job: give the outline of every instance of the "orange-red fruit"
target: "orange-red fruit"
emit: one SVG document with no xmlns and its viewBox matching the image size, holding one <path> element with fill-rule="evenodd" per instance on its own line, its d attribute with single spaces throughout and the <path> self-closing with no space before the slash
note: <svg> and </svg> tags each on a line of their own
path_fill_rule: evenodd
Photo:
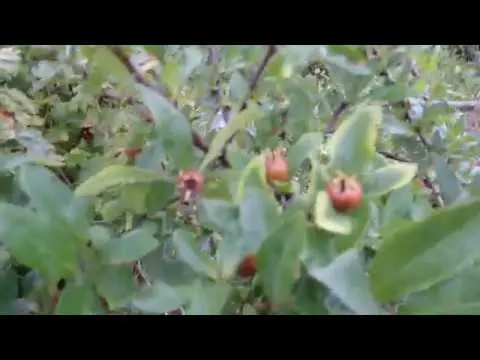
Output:
<svg viewBox="0 0 480 360">
<path fill-rule="evenodd" d="M 239 265 L 237 271 L 238 275 L 241 277 L 247 278 L 252 277 L 255 275 L 256 271 L 256 258 L 254 254 L 248 254 L 242 261 Z"/>
<path fill-rule="evenodd" d="M 181 170 L 178 176 L 177 183 L 178 190 L 180 195 L 180 201 L 184 202 L 188 202 L 192 197 L 199 193 L 203 191 L 204 181 L 204 175 L 194 170 L 189 170 L 185 171 Z"/>
<path fill-rule="evenodd" d="M 344 213 L 350 212 L 359 207 L 363 199 L 363 189 L 360 183 L 355 179 L 351 177 L 341 175 L 336 177 L 327 185 L 326 190 L 332 205 L 337 212 Z"/>
<path fill-rule="evenodd" d="M 177 308 L 179 309 L 175 309 L 167 312 L 167 315 L 184 315 L 183 309 L 181 308 Z"/>
<path fill-rule="evenodd" d="M 145 283 L 145 279 L 143 276 L 139 267 L 139 265 L 136 261 L 132 263 L 132 272 L 136 281 L 137 284 L 141 284 L 140 285 Z"/>
<path fill-rule="evenodd" d="M 185 171 L 181 170 L 179 174 L 178 179 L 178 187 L 181 189 L 189 190 L 197 193 L 203 191 L 204 179 L 203 174 L 193 170 L 189 170 Z"/>
<path fill-rule="evenodd" d="M 289 181 L 288 167 L 288 163 L 284 155 L 284 151 L 281 150 L 277 150 L 272 152 L 267 155 L 265 161 L 265 165 L 266 177 L 268 181 Z"/>
<path fill-rule="evenodd" d="M 128 158 L 133 159 L 139 154 L 143 151 L 142 150 L 141 148 L 128 148 L 124 150 L 125 153 Z"/>
<path fill-rule="evenodd" d="M 60 290 L 56 290 L 52 297 L 52 301 L 53 307 L 57 307 L 55 306 L 57 305 L 61 295 L 61 291 Z"/>
</svg>

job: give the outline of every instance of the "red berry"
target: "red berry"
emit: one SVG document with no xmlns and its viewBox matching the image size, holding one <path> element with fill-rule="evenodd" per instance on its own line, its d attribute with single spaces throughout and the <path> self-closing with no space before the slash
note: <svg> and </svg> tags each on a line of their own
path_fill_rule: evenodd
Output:
<svg viewBox="0 0 480 360">
<path fill-rule="evenodd" d="M 242 260 L 238 267 L 237 272 L 240 277 L 249 278 L 254 276 L 256 272 L 256 258 L 254 254 L 249 254 Z"/>
<path fill-rule="evenodd" d="M 136 283 L 140 285 L 145 283 L 146 282 L 144 277 L 143 276 L 140 268 L 140 264 L 136 261 L 132 263 L 132 272 L 136 281 Z"/>
<path fill-rule="evenodd" d="M 85 120 L 81 128 L 81 136 L 85 141 L 89 143 L 93 141 L 94 137 L 93 129 L 93 125 L 91 121 L 87 120 Z"/>
<path fill-rule="evenodd" d="M 178 309 L 171 310 L 166 313 L 168 315 L 184 315 L 184 312 L 182 308 L 178 308 Z"/>
<path fill-rule="evenodd" d="M 361 184 L 354 178 L 340 175 L 336 177 L 327 185 L 326 190 L 334 209 L 340 213 L 347 213 L 359 207 L 363 199 L 363 190 Z"/>
<path fill-rule="evenodd" d="M 190 198 L 194 195 L 203 191 L 204 182 L 204 178 L 202 174 L 194 170 L 190 170 L 184 171 L 183 170 L 179 173 L 177 181 L 177 185 L 180 195 L 180 200 L 183 202 L 188 202 Z"/>
<path fill-rule="evenodd" d="M 138 148 L 130 148 L 124 149 L 124 152 L 129 159 L 135 159 L 137 155 L 141 153 L 142 151 L 142 149 L 137 147 Z"/>
<path fill-rule="evenodd" d="M 270 153 L 266 155 L 265 163 L 266 177 L 268 181 L 289 181 L 288 167 L 288 163 L 285 157 L 285 152 L 282 148 L 282 150 L 277 150 Z"/>
<path fill-rule="evenodd" d="M 275 135 L 281 131 L 279 127 L 275 126 L 274 125 L 271 129 L 271 134 L 274 135 Z"/>
<path fill-rule="evenodd" d="M 52 297 L 52 302 L 54 309 L 58 303 L 59 300 L 61 295 L 61 290 L 56 290 Z"/>
</svg>

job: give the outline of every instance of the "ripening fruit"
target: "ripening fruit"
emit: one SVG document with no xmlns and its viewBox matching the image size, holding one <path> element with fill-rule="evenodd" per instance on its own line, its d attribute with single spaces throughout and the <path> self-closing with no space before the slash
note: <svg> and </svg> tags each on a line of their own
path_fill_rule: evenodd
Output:
<svg viewBox="0 0 480 360">
<path fill-rule="evenodd" d="M 88 143 L 92 142 L 94 138 L 94 127 L 93 122 L 89 119 L 85 119 L 82 125 L 81 130 L 81 135 L 82 139 Z"/>
<path fill-rule="evenodd" d="M 58 303 L 59 300 L 61 295 L 61 290 L 56 290 L 52 297 L 52 304 L 54 308 L 55 308 Z"/>
<path fill-rule="evenodd" d="M 94 137 L 93 131 L 91 127 L 82 127 L 81 131 L 81 135 L 82 139 L 86 141 L 87 143 L 91 143 L 93 141 Z"/>
<path fill-rule="evenodd" d="M 342 175 L 339 175 L 332 180 L 326 187 L 326 191 L 335 210 L 341 213 L 347 213 L 359 207 L 363 199 L 363 189 L 360 183 L 355 178 Z"/>
<path fill-rule="evenodd" d="M 204 182 L 204 178 L 203 174 L 194 170 L 188 170 L 184 171 L 182 170 L 179 174 L 177 180 L 177 186 L 180 196 L 181 202 L 187 202 L 194 196 L 199 193 L 203 191 Z"/>
<path fill-rule="evenodd" d="M 252 277 L 255 275 L 256 271 L 256 258 L 254 254 L 249 254 L 242 260 L 238 267 L 237 272 L 240 277 L 247 278 Z"/>
<path fill-rule="evenodd" d="M 136 148 L 128 148 L 124 149 L 124 152 L 126 156 L 130 159 L 135 159 L 137 155 L 141 153 L 142 151 L 142 149 L 138 147 Z"/>
<path fill-rule="evenodd" d="M 288 163 L 285 157 L 283 150 L 277 150 L 267 154 L 265 161 L 265 165 L 266 177 L 268 181 L 289 181 L 288 167 Z"/>
</svg>

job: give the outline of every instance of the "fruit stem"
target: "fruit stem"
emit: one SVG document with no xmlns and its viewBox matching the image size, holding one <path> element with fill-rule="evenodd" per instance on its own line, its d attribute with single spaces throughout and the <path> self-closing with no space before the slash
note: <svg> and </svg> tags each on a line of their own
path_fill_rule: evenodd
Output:
<svg viewBox="0 0 480 360">
<path fill-rule="evenodd" d="M 341 178 L 340 181 L 340 190 L 341 192 L 345 192 L 346 188 L 346 183 L 345 178 Z"/>
</svg>

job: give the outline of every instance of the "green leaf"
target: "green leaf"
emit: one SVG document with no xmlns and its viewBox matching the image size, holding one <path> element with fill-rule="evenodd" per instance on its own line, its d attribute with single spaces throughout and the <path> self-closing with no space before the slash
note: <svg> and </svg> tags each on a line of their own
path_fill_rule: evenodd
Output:
<svg viewBox="0 0 480 360">
<path fill-rule="evenodd" d="M 400 163 L 395 164 L 391 164 L 366 174 L 363 181 L 364 192 L 366 196 L 381 196 L 393 190 L 401 188 L 407 184 L 415 177 L 418 167 L 416 164 Z"/>
<path fill-rule="evenodd" d="M 226 284 L 209 284 L 209 285 L 198 282 L 196 287 L 189 307 L 187 311 L 187 315 L 219 315 L 227 300 L 230 292 L 230 285 Z"/>
<path fill-rule="evenodd" d="M 180 88 L 182 81 L 182 65 L 179 57 L 169 57 L 162 69 L 161 76 L 163 82 L 168 88 L 171 93 L 176 95 Z"/>
<path fill-rule="evenodd" d="M 183 80 L 185 81 L 188 77 L 192 75 L 197 68 L 203 63 L 204 59 L 204 53 L 200 50 L 198 46 L 189 46 L 184 49 L 184 62 L 182 70 Z"/>
<path fill-rule="evenodd" d="M 43 167 L 31 165 L 23 165 L 19 171 L 19 183 L 22 190 L 29 196 L 31 205 L 41 212 L 53 217 L 60 217 L 70 222 L 79 231 L 82 227 L 86 230 L 88 225 L 85 216 L 85 208 L 82 202 L 74 199 L 73 192 L 62 182 L 57 177 L 54 173 L 48 170 Z"/>
<path fill-rule="evenodd" d="M 316 225 L 320 228 L 330 232 L 342 235 L 347 235 L 351 234 L 353 228 L 353 224 L 352 220 L 349 216 L 338 213 L 332 206 L 327 194 L 324 190 L 317 193 L 314 211 L 314 220 Z"/>
<path fill-rule="evenodd" d="M 441 156 L 432 153 L 432 159 L 435 170 L 437 175 L 436 180 L 440 189 L 441 194 L 444 201 L 445 205 L 449 205 L 455 202 L 461 194 L 462 190 L 461 184 L 459 180 L 456 176 L 454 172 Z"/>
<path fill-rule="evenodd" d="M 162 246 L 155 251 L 142 258 L 142 267 L 151 281 L 160 281 L 176 287 L 182 285 L 191 284 L 194 280 L 198 278 L 198 274 L 187 264 L 180 259 L 175 257 L 175 249 L 171 243 L 171 239 L 166 238 L 162 245 Z"/>
<path fill-rule="evenodd" d="M 125 209 L 123 208 L 122 199 L 118 198 L 113 200 L 105 202 L 101 208 L 100 211 L 102 217 L 105 221 L 110 222 L 111 222 L 115 220 L 123 214 L 125 213 Z"/>
<path fill-rule="evenodd" d="M 202 198 L 198 205 L 198 217 L 201 224 L 207 228 L 220 233 L 227 232 L 235 232 L 238 226 L 237 224 L 239 220 L 240 212 L 239 207 L 222 200 L 210 199 Z"/>
<path fill-rule="evenodd" d="M 480 272 L 479 264 L 476 265 L 462 272 L 452 279 L 440 283 L 422 292 L 410 295 L 404 305 L 401 305 L 398 312 L 401 314 L 424 315 L 480 315 Z"/>
<path fill-rule="evenodd" d="M 244 196 L 239 206 L 239 219 L 231 223 L 229 228 L 219 245 L 217 250 L 217 254 L 222 270 L 221 270 L 223 277 L 228 278 L 233 274 L 240 260 L 246 255 L 250 253 L 256 253 L 269 234 L 275 230 L 281 223 L 281 219 L 278 215 L 277 204 L 273 199 L 265 194 L 265 191 L 256 188 L 246 187 Z"/>
<path fill-rule="evenodd" d="M 370 208 L 368 202 L 363 202 L 360 208 L 357 209 L 351 217 L 352 223 L 352 230 L 351 234 L 342 236 L 337 236 L 332 240 L 335 244 L 338 251 L 342 252 L 354 246 L 363 240 L 363 237 L 366 235 L 370 221 Z"/>
<path fill-rule="evenodd" d="M 311 265 L 308 269 L 309 274 L 318 281 L 324 284 L 346 305 L 353 311 L 360 315 L 377 315 L 386 313 L 375 300 L 371 294 L 368 279 L 362 262 L 362 258 L 357 249 L 351 249 L 338 256 L 331 264 L 326 267 L 320 267 Z"/>
<path fill-rule="evenodd" d="M 216 279 L 217 275 L 217 270 L 214 261 L 208 257 L 205 253 L 201 252 L 199 245 L 195 242 L 194 235 L 191 233 L 181 229 L 176 229 L 173 234 L 172 241 L 178 253 L 178 257 L 196 271 L 196 272 L 204 274 L 212 279 Z"/>
<path fill-rule="evenodd" d="M 122 234 L 122 236 L 117 239 L 113 239 L 106 244 L 101 250 L 101 254 L 103 259 L 106 264 L 120 264 L 135 261 L 155 250 L 159 245 L 158 240 L 153 236 L 156 230 L 156 228 L 152 226 L 144 226 L 126 233 Z"/>
<path fill-rule="evenodd" d="M 146 202 L 150 188 L 150 184 L 140 183 L 142 184 L 133 184 L 125 185 L 121 190 L 120 196 L 124 209 L 135 214 L 143 214 L 147 213 Z"/>
<path fill-rule="evenodd" d="M 43 167 L 31 165 L 24 165 L 20 167 L 19 174 L 19 180 L 20 186 L 28 195 L 33 206 L 39 209 L 43 209 L 49 211 L 53 209 L 64 208 L 70 204 L 73 198 L 73 192 L 51 172 Z"/>
<path fill-rule="evenodd" d="M 95 285 L 99 294 L 106 300 L 109 305 L 110 310 L 114 310 L 126 305 L 128 301 L 132 299 L 135 294 L 137 288 L 133 274 L 131 264 L 127 265 L 104 268 L 94 277 Z"/>
<path fill-rule="evenodd" d="M 220 155 L 224 146 L 231 137 L 239 130 L 245 129 L 249 124 L 262 117 L 263 113 L 260 108 L 256 103 L 250 102 L 245 110 L 235 113 L 232 109 L 232 118 L 228 125 L 220 130 L 215 136 L 210 145 L 209 151 L 204 158 L 200 168 L 202 170 L 212 161 Z"/>
<path fill-rule="evenodd" d="M 327 147 L 331 160 L 331 167 L 335 170 L 339 170 L 349 174 L 357 174 L 362 172 L 366 165 L 370 163 L 374 158 L 376 153 L 375 148 L 377 136 L 377 128 L 380 124 L 382 119 L 382 111 L 380 107 L 376 106 L 368 106 L 356 110 L 352 115 L 345 119 L 330 139 Z"/>
<path fill-rule="evenodd" d="M 301 164 L 308 158 L 313 151 L 314 151 L 323 143 L 324 135 L 323 133 L 313 132 L 315 133 L 311 133 L 303 134 L 297 142 L 289 149 L 287 157 L 288 161 L 289 171 L 290 175 L 294 175 L 300 168 Z"/>
<path fill-rule="evenodd" d="M 123 64 L 110 50 L 103 46 L 82 46 L 81 48 L 83 56 L 86 56 L 89 62 L 92 66 L 88 74 L 88 87 L 91 89 L 99 89 L 109 76 L 113 75 L 117 81 L 121 81 L 127 88 L 133 87 L 134 79 Z"/>
<path fill-rule="evenodd" d="M 480 245 L 477 240 L 480 229 L 480 201 L 473 202 L 442 210 L 424 221 L 419 223 L 413 223 L 399 229 L 384 240 L 371 264 L 370 272 L 373 290 L 378 299 L 385 301 L 389 301 L 410 293 L 425 290 L 441 281 L 449 278 L 472 265 L 472 263 L 480 258 Z"/>
<path fill-rule="evenodd" d="M 97 304 L 96 297 L 90 284 L 84 282 L 77 284 L 74 282 L 69 282 L 63 290 L 58 303 L 55 309 L 55 315 L 91 315 L 95 314 L 95 309 Z"/>
<path fill-rule="evenodd" d="M 141 98 L 156 119 L 155 126 L 158 139 L 162 144 L 170 160 L 180 169 L 187 169 L 192 166 L 194 159 L 194 151 L 192 134 L 190 124 L 181 112 L 178 110 L 163 97 L 156 93 L 152 90 L 138 83 L 137 88 Z"/>
<path fill-rule="evenodd" d="M 138 183 L 148 183 L 163 180 L 162 176 L 154 172 L 129 166 L 121 165 L 112 165 L 105 168 L 98 173 L 94 175 L 78 186 L 74 193 L 78 196 L 94 196 L 115 187 Z"/>
<path fill-rule="evenodd" d="M 267 296 L 274 302 L 281 303 L 289 299 L 291 292 L 291 287 L 296 279 L 300 264 L 300 255 L 304 247 L 306 239 L 306 223 L 303 212 L 297 212 L 295 215 L 285 220 L 284 224 L 268 237 L 262 245 L 257 255 L 257 263 L 258 273 Z"/>
<path fill-rule="evenodd" d="M 75 243 L 76 239 L 75 235 L 66 228 L 64 226 L 28 209 L 8 204 L 0 204 L 0 235 L 4 244 L 6 245 L 11 255 L 18 261 L 24 265 L 36 269 L 48 280 L 49 284 L 54 284 L 61 278 L 70 276 L 78 271 L 77 255 Z"/>
<path fill-rule="evenodd" d="M 321 284 L 310 276 L 302 276 L 298 281 L 298 282 L 295 286 L 294 294 L 293 295 L 295 299 L 294 303 L 295 305 L 295 312 L 301 315 L 328 315 L 328 312 L 325 306 L 324 301 L 328 290 Z"/>
<path fill-rule="evenodd" d="M 280 225 L 280 221 L 276 204 L 272 198 L 267 196 L 263 191 L 255 188 L 246 188 L 244 197 L 240 204 L 240 218 L 239 223 L 242 230 L 242 236 L 239 242 L 243 242 L 245 249 L 256 252 L 268 235 Z"/>
<path fill-rule="evenodd" d="M 302 262 L 308 267 L 310 263 L 322 267 L 329 264 L 338 254 L 335 245 L 333 241 L 334 235 L 310 225 L 308 225 L 306 229 L 306 243 L 303 251 L 300 257 Z"/>
<path fill-rule="evenodd" d="M 167 45 L 144 45 L 145 49 L 150 53 L 154 54 L 160 61 L 162 61 L 166 52 Z"/>
<path fill-rule="evenodd" d="M 235 181 L 236 186 L 236 190 L 234 193 L 234 199 L 237 204 L 245 196 L 244 191 L 247 186 L 255 187 L 263 189 L 267 187 L 267 184 L 265 172 L 265 159 L 264 155 L 258 155 L 252 159 L 243 169 L 237 181 Z"/>
<path fill-rule="evenodd" d="M 287 88 L 287 95 L 289 100 L 288 115 L 288 120 L 285 126 L 287 133 L 295 137 L 299 137 L 303 134 L 312 131 L 319 130 L 318 121 L 314 116 L 314 110 L 316 103 L 311 94 L 316 91 L 316 85 L 312 78 L 297 78 L 295 82 L 290 84 Z"/>
<path fill-rule="evenodd" d="M 349 61 L 360 62 L 367 60 L 367 54 L 363 46 L 355 45 L 328 45 L 328 48 L 331 53 L 335 53 L 340 55 L 344 55 Z"/>
<path fill-rule="evenodd" d="M 400 83 L 402 84 L 397 84 L 389 86 L 380 86 L 372 89 L 368 97 L 369 100 L 385 101 L 392 102 L 397 102 L 402 101 L 409 96 L 411 92 L 409 88 L 409 85 L 405 83 Z"/>
<path fill-rule="evenodd" d="M 385 227 L 392 223 L 397 219 L 404 219 L 408 218 L 411 209 L 414 201 L 413 194 L 411 186 L 405 186 L 401 188 L 393 191 L 389 195 L 381 214 L 381 219 L 382 227 Z"/>
<path fill-rule="evenodd" d="M 19 278 L 13 269 L 4 269 L 0 274 L 0 314 L 6 315 L 11 313 L 13 309 L 13 301 L 17 298 L 18 290 L 18 282 Z"/>
<path fill-rule="evenodd" d="M 142 183 L 130 184 L 123 187 L 121 193 L 121 201 L 124 209 L 132 212 L 136 214 L 151 214 L 158 211 L 162 211 L 175 192 L 175 183 L 164 181 L 155 181 L 148 183 Z"/>
<path fill-rule="evenodd" d="M 234 101 L 239 102 L 243 101 L 246 96 L 248 92 L 248 83 L 244 77 L 238 72 L 234 72 L 231 77 L 230 80 L 229 84 L 230 96 Z"/>
<path fill-rule="evenodd" d="M 164 313 L 181 307 L 185 302 L 185 300 L 177 290 L 169 285 L 160 281 L 155 281 L 152 285 L 145 288 L 132 300 L 132 306 L 138 310 L 145 314 L 164 314 Z"/>
<path fill-rule="evenodd" d="M 99 225 L 95 225 L 90 227 L 88 231 L 89 235 L 89 239 L 91 240 L 92 244 L 93 247 L 98 249 L 102 247 L 107 243 L 112 240 L 112 234 L 110 230 L 106 227 Z"/>
</svg>

